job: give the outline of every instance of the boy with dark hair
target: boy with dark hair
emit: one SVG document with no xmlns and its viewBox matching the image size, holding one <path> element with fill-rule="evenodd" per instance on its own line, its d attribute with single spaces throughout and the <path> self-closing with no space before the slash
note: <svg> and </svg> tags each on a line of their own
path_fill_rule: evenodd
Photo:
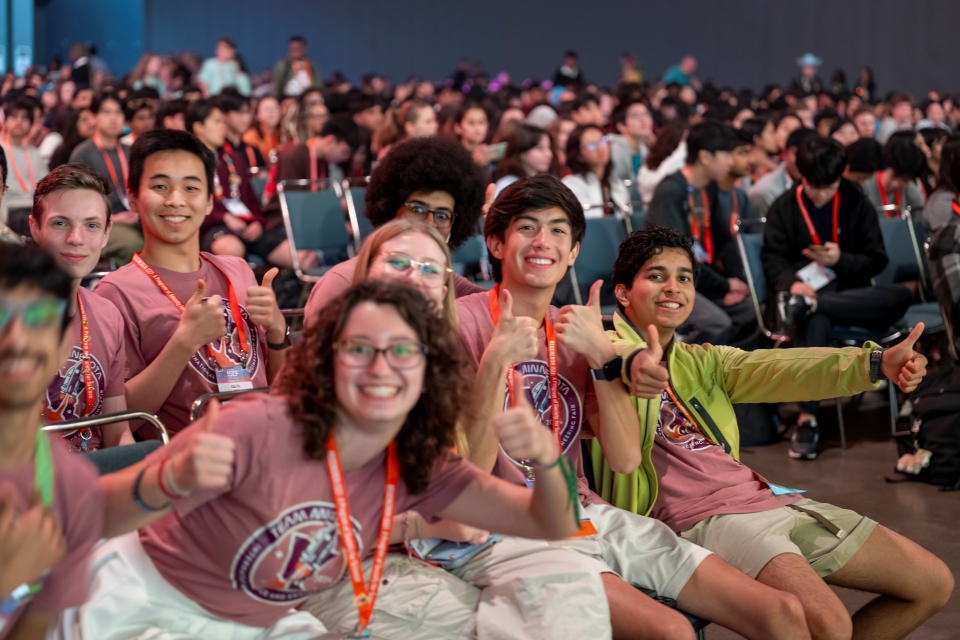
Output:
<svg viewBox="0 0 960 640">
<path fill-rule="evenodd" d="M 896 217 L 908 206 L 916 213 L 924 207 L 924 197 L 916 181 L 926 166 L 926 159 L 923 152 L 915 142 L 916 135 L 912 131 L 894 132 L 883 147 L 883 168 L 865 181 L 863 185 L 864 192 L 872 205 L 878 209 L 878 214 L 885 217 Z M 879 207 L 896 205 L 897 211 L 879 211 Z"/>
<path fill-rule="evenodd" d="M 306 57 L 306 40 L 301 36 L 292 36 L 288 42 L 288 56 L 275 64 L 272 75 L 273 89 L 273 96 L 279 100 L 286 96 L 299 96 L 309 89 L 322 87 L 322 79 L 316 63 Z"/>
<path fill-rule="evenodd" d="M 913 100 L 911 96 L 905 93 L 893 93 L 888 100 L 890 107 L 890 115 L 881 122 L 876 137 L 881 144 L 886 144 L 892 135 L 899 131 L 910 131 L 914 130 L 913 121 Z"/>
<path fill-rule="evenodd" d="M 159 109 L 156 116 L 156 128 L 161 129 L 179 130 L 185 131 L 185 112 L 188 104 L 186 100 L 180 99 L 172 99 L 164 103 Z"/>
<path fill-rule="evenodd" d="M 605 126 L 606 120 L 600 108 L 599 101 L 597 97 L 593 94 L 584 92 L 574 100 L 571 107 L 570 116 L 579 126 L 590 125 Z"/>
<path fill-rule="evenodd" d="M 65 363 L 56 374 L 48 389 L 43 410 L 43 421 L 51 423 L 125 411 L 127 407 L 125 395 L 124 321 L 116 307 L 110 302 L 81 287 L 81 281 L 96 267 L 111 232 L 111 216 L 106 181 L 85 164 L 65 164 L 56 169 L 38 183 L 30 223 L 31 234 L 35 242 L 52 256 L 61 268 L 71 279 L 71 295 L 68 310 L 73 347 Z M 134 443 L 126 422 L 60 433 L 72 450 L 83 452 Z"/>
<path fill-rule="evenodd" d="M 747 190 L 755 184 L 760 178 L 777 169 L 780 164 L 776 156 L 779 151 L 773 122 L 769 118 L 759 117 L 753 117 L 744 122 L 740 130 L 750 138 L 752 145 L 751 154 L 752 174 L 741 181 L 742 189 Z"/>
<path fill-rule="evenodd" d="M 913 292 L 904 284 L 871 286 L 871 279 L 883 270 L 888 262 L 876 213 L 860 188 L 842 177 L 846 162 L 844 148 L 834 140 L 818 136 L 804 142 L 797 153 L 797 167 L 803 183 L 779 197 L 768 212 L 761 255 L 768 282 L 774 290 L 788 297 L 783 314 L 785 327 L 796 327 L 796 344 L 802 347 L 825 347 L 831 345 L 832 326 L 857 326 L 883 332 L 901 318 L 913 300 Z M 816 417 L 819 401 L 801 402 L 797 427 L 793 435 L 789 455 L 794 458 L 812 460 L 817 457 L 818 427 Z"/>
<path fill-rule="evenodd" d="M 869 342 L 861 348 L 742 351 L 728 347 L 688 345 L 674 339 L 674 331 L 685 322 L 695 298 L 694 283 L 698 268 L 688 238 L 673 230 L 651 227 L 631 235 L 621 246 L 613 272 L 619 308 L 614 317 L 615 332 L 608 333 L 625 362 L 624 374 L 640 424 L 639 441 L 643 443 L 641 468 L 628 475 L 611 475 L 609 465 L 594 447 L 596 476 L 611 479 L 600 492 L 618 506 L 662 520 L 682 538 L 701 545 L 766 586 L 797 596 L 813 638 L 902 638 L 945 605 L 953 589 L 953 577 L 944 563 L 911 541 L 857 513 L 802 497 L 799 491 L 772 484 L 740 462 L 739 431 L 733 404 L 757 402 L 790 402 L 850 395 L 877 388 L 882 376 L 906 392 L 914 390 L 926 372 L 926 359 L 912 349 L 923 328 L 920 324 L 907 339 L 887 350 Z M 836 585 L 880 595 L 852 617 L 828 585 Z"/>
<path fill-rule="evenodd" d="M 42 639 L 60 611 L 83 604 L 87 596 L 86 571 L 91 550 L 101 537 L 104 517 L 104 497 L 92 465 L 51 440 L 39 427 L 38 419 L 44 412 L 44 399 L 49 385 L 74 343 L 64 337 L 70 322 L 71 278 L 58 268 L 52 257 L 40 249 L 5 244 L 0 252 L 0 515 L 0 637 Z"/>
<path fill-rule="evenodd" d="M 226 88 L 216 99 L 216 103 L 223 115 L 226 126 L 226 140 L 224 144 L 224 150 L 228 152 L 233 151 L 245 158 L 250 169 L 268 166 L 258 148 L 248 144 L 243 139 L 243 134 L 250 128 L 253 117 L 253 113 L 250 103 L 250 99 L 240 94 L 234 88 Z"/>
<path fill-rule="evenodd" d="M 846 150 L 847 158 L 847 167 L 844 172 L 843 177 L 862 186 L 881 169 L 883 148 L 873 137 L 863 138 L 863 137 L 848 146 Z"/>
<path fill-rule="evenodd" d="M 575 261 L 586 226 L 580 201 L 556 178 L 546 174 L 521 179 L 504 189 L 486 216 L 484 229 L 497 288 L 457 299 L 461 337 L 476 374 L 472 405 L 464 415 L 470 460 L 483 470 L 519 485 L 530 481 L 529 466 L 504 454 L 491 419 L 518 394 L 523 394 L 576 468 L 581 522 L 580 536 L 550 544 L 572 549 L 617 570 L 602 574 L 615 637 L 676 638 L 691 630 L 678 614 L 640 593 L 633 585 L 653 589 L 660 597 L 675 599 L 682 609 L 707 618 L 751 638 L 809 638 L 796 599 L 756 583 L 699 547 L 677 538 L 664 524 L 608 505 L 589 489 L 583 473 L 580 439 L 585 432 L 594 434 L 607 455 L 612 472 L 631 474 L 641 463 L 638 419 L 626 388 L 620 381 L 623 363 L 603 329 L 599 306 L 600 281 L 593 285 L 588 306 L 551 307 L 550 303 L 557 285 Z"/>
<path fill-rule="evenodd" d="M 733 161 L 731 151 L 742 144 L 737 132 L 727 125 L 711 122 L 705 122 L 691 128 L 687 141 L 686 167 L 662 180 L 656 189 L 648 209 L 647 224 L 673 228 L 693 237 L 698 259 L 704 266 L 697 288 L 699 299 L 698 310 L 684 329 L 690 341 L 727 344 L 748 337 L 755 321 L 753 307 L 749 299 L 749 288 L 742 278 L 742 272 L 734 242 L 729 219 L 725 219 L 719 205 L 717 181 L 729 176 Z"/>
<path fill-rule="evenodd" d="M 786 139 L 783 155 L 783 161 L 779 167 L 759 179 L 748 191 L 751 207 L 756 217 L 761 217 L 765 216 L 772 203 L 782 194 L 791 188 L 801 178 L 796 168 L 796 157 L 797 149 L 804 140 L 816 135 L 815 131 L 801 126 L 790 133 Z M 797 120 L 792 114 L 787 120 Z"/>
<path fill-rule="evenodd" d="M 631 182 L 631 193 L 639 200 L 638 183 L 638 176 L 641 164 L 649 151 L 649 146 L 654 140 L 652 127 L 653 121 L 648 107 L 643 102 L 636 101 L 620 105 L 612 114 L 612 120 L 617 133 L 610 136 L 612 170 L 611 178 Z"/>
<path fill-rule="evenodd" d="M 144 231 L 144 249 L 131 263 L 104 277 L 95 291 L 115 304 L 125 320 L 126 394 L 129 407 L 157 414 L 173 434 L 187 426 L 192 402 L 205 393 L 266 386 L 281 366 L 291 340 L 271 286 L 277 270 L 268 271 L 260 287 L 244 260 L 231 256 L 218 256 L 200 251 L 200 228 L 213 207 L 215 155 L 190 133 L 156 129 L 141 136 L 130 150 L 130 206 L 139 213 Z"/>
<path fill-rule="evenodd" d="M 18 220 L 10 220 L 7 213 L 12 209 L 20 209 L 25 220 L 33 203 L 33 195 L 37 182 L 49 173 L 48 164 L 43 159 L 37 147 L 30 145 L 27 139 L 34 122 L 36 101 L 26 96 L 21 96 L 3 105 L 4 117 L 4 131 L 0 146 L 3 150 L 10 170 L 5 178 L 6 191 L 0 209 L 0 222 L 10 222 L 12 227 L 17 228 Z"/>
<path fill-rule="evenodd" d="M 129 133 L 120 138 L 120 143 L 127 146 L 132 145 L 138 136 L 155 127 L 155 106 L 158 101 L 156 89 L 147 87 L 133 92 L 124 100 L 123 107 L 124 115 L 127 125 L 130 129 Z"/>
</svg>

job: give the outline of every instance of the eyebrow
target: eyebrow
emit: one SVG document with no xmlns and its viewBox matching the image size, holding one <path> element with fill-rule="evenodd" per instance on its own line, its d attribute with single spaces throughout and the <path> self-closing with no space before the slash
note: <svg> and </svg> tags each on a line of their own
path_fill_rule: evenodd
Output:
<svg viewBox="0 0 960 640">
<path fill-rule="evenodd" d="M 561 218 L 554 218 L 546 221 L 546 224 L 565 224 L 571 226 L 569 219 L 565 217 Z M 524 220 L 539 223 L 542 221 L 540 219 L 528 214 L 522 214 L 517 217 L 518 220 Z"/>
<path fill-rule="evenodd" d="M 167 179 L 174 179 L 174 177 L 166 174 L 155 174 L 149 177 L 150 180 Z M 191 175 L 181 177 L 183 180 L 187 180 L 201 182 L 203 181 L 197 176 Z"/>
<path fill-rule="evenodd" d="M 661 265 L 654 265 L 646 268 L 645 270 L 648 272 L 666 272 L 669 270 L 667 268 Z M 683 273 L 687 273 L 692 274 L 693 272 L 692 268 L 686 267 L 679 267 L 677 272 Z"/>
<path fill-rule="evenodd" d="M 49 216 L 48 221 L 57 220 L 64 220 L 69 222 L 70 220 L 67 216 L 60 214 L 56 214 Z M 89 216 L 82 219 L 82 222 L 86 223 L 89 222 L 99 222 L 103 221 L 103 217 L 93 216 Z"/>
<path fill-rule="evenodd" d="M 423 206 L 429 209 L 429 205 L 423 201 L 418 199 L 408 200 L 406 204 L 418 204 Z M 440 206 L 434 210 L 441 211 L 454 211 L 451 207 L 444 206 Z"/>
</svg>

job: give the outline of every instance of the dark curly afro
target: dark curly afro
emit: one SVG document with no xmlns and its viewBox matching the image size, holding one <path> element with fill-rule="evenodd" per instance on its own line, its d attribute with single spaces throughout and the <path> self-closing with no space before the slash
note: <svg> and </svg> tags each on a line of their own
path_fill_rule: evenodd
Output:
<svg viewBox="0 0 960 640">
<path fill-rule="evenodd" d="M 477 232 L 477 223 L 483 207 L 487 182 L 484 172 L 473 160 L 470 153 L 458 142 L 452 139 L 437 137 L 410 138 L 393 146 L 372 172 L 366 194 L 365 215 L 376 228 L 394 219 L 398 210 L 410 195 L 417 192 L 445 191 L 453 197 L 455 204 L 455 217 L 448 244 L 451 250 L 455 250 L 468 238 Z"/>
</svg>

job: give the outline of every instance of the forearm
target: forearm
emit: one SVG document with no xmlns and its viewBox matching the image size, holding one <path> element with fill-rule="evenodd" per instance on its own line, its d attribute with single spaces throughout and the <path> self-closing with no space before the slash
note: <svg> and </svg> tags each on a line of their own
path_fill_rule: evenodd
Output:
<svg viewBox="0 0 960 640">
<path fill-rule="evenodd" d="M 142 462 L 134 466 L 119 472 L 103 476 L 99 479 L 100 487 L 105 495 L 105 508 L 103 528 L 103 538 L 115 537 L 136 530 L 156 520 L 170 512 L 170 501 L 160 488 L 158 473 L 160 463 L 150 465 L 144 472 L 140 480 L 139 493 L 141 500 L 149 506 L 161 510 L 154 512 L 145 511 L 133 500 L 133 485 L 140 471 L 145 467 L 146 463 Z"/>
<path fill-rule="evenodd" d="M 534 465 L 534 476 L 535 480 L 533 494 L 530 502 L 529 511 L 536 529 L 529 535 L 522 533 L 516 535 L 541 539 L 560 539 L 571 536 L 577 531 L 579 496 L 575 495 L 571 497 L 560 464 L 547 468 Z"/>
<path fill-rule="evenodd" d="M 101 428 L 102 438 L 102 448 L 109 448 L 124 445 L 133 444 L 135 441 L 130 431 L 128 421 L 121 422 L 105 425 Z M 125 396 L 118 396 L 114 397 L 105 398 L 103 402 L 103 414 L 110 414 L 124 412 L 127 408 Z"/>
<path fill-rule="evenodd" d="M 621 380 L 605 382 L 595 381 L 594 386 L 600 413 L 589 418 L 590 424 L 600 444 L 608 463 L 613 471 L 624 474 L 632 473 L 640 464 L 642 460 L 639 421 L 637 411 L 630 397 L 629 390 Z"/>
<path fill-rule="evenodd" d="M 156 413 L 166 400 L 196 350 L 184 344 L 174 335 L 154 361 L 138 374 L 127 381 L 125 385 L 127 406 L 139 410 Z"/>
<path fill-rule="evenodd" d="M 494 416 L 503 410 L 504 403 L 506 374 L 509 366 L 503 364 L 488 350 L 481 358 L 469 407 L 464 416 L 463 425 L 468 447 L 469 460 L 481 469 L 488 473 L 492 471 L 498 455 L 500 444 L 493 422 Z"/>
<path fill-rule="evenodd" d="M 279 350 L 269 349 L 267 357 L 267 374 L 268 382 L 272 384 L 276 376 L 283 367 L 289 348 Z"/>
<path fill-rule="evenodd" d="M 35 610 L 28 604 L 28 608 L 21 614 L 12 630 L 11 630 L 6 640 L 43 640 L 46 636 L 48 630 L 56 618 L 56 614 Z"/>
</svg>

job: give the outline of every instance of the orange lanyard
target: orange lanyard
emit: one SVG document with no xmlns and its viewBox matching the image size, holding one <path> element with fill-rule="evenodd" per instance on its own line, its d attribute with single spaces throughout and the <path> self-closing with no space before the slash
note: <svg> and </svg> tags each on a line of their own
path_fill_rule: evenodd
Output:
<svg viewBox="0 0 960 640">
<path fill-rule="evenodd" d="M 251 145 L 245 144 L 244 148 L 248 162 L 248 167 L 252 169 L 258 167 L 256 160 L 255 154 Z M 224 151 L 229 154 L 233 151 L 233 147 L 229 141 L 224 141 Z"/>
<path fill-rule="evenodd" d="M 3 146 L 11 150 L 8 154 L 14 174 L 18 182 L 23 193 L 27 194 L 35 189 L 36 183 L 32 166 L 26 143 L 22 144 L 22 149 L 24 156 L 30 184 L 29 189 L 19 169 L 17 160 L 12 151 L 12 147 L 9 144 L 8 136 L 6 134 L 2 139 Z"/>
<path fill-rule="evenodd" d="M 99 134 L 95 132 L 92 138 L 94 144 L 101 152 L 112 182 L 117 193 L 121 193 L 121 184 L 118 179 L 115 168 L 109 155 L 102 145 Z M 115 147 L 121 167 L 123 191 L 126 194 L 126 186 L 128 170 L 127 159 L 122 148 L 122 145 L 118 142 Z"/>
<path fill-rule="evenodd" d="M 956 197 L 955 199 L 951 201 L 952 210 L 956 215 L 960 215 L 960 204 L 958 204 Z"/>
<path fill-rule="evenodd" d="M 803 185 L 797 187 L 796 195 L 798 204 L 803 218 L 814 244 L 819 245 L 823 244 L 809 214 L 809 213 L 803 201 L 802 195 Z M 839 238 L 838 219 L 840 199 L 838 190 L 833 197 L 832 218 L 832 236 L 833 242 L 839 244 Z"/>
<path fill-rule="evenodd" d="M 889 205 L 887 194 L 881 178 L 881 172 L 878 172 L 876 176 L 877 184 L 880 197 L 883 204 L 885 206 Z M 902 190 L 897 190 L 895 197 L 895 204 L 897 208 L 896 216 L 892 215 L 892 211 L 886 211 L 886 217 L 899 217 L 900 213 L 901 200 Z"/>
<path fill-rule="evenodd" d="M 737 232 L 737 225 L 739 220 L 738 199 L 735 186 L 731 191 L 732 201 L 732 207 L 729 227 L 731 236 L 735 236 Z"/>
<path fill-rule="evenodd" d="M 294 76 L 298 75 L 300 71 L 304 71 L 312 85 L 312 74 L 309 65 L 304 62 L 306 61 L 297 61 L 293 63 L 294 67 L 293 74 Z"/>
<path fill-rule="evenodd" d="M 326 460 L 336 511 L 340 538 L 353 588 L 355 605 L 358 610 L 359 619 L 352 638 L 370 637 L 364 634 L 371 619 L 380 584 L 391 535 L 399 476 L 399 469 L 395 440 L 390 443 L 387 450 L 386 471 L 386 481 L 380 527 L 370 578 L 369 585 L 365 585 L 361 558 L 351 522 L 351 517 L 345 482 L 334 435 L 331 433 L 326 442 Z"/>
<path fill-rule="evenodd" d="M 562 450 L 561 433 L 563 423 L 559 395 L 559 383 L 557 345 L 555 333 L 549 318 L 549 311 L 544 319 L 548 356 L 549 390 L 551 409 L 552 432 Z M 499 284 L 488 292 L 488 302 L 494 325 L 498 323 L 500 315 L 498 300 Z M 511 364 L 507 374 L 508 393 L 511 406 L 513 405 L 514 393 L 522 393 L 524 390 L 514 390 L 514 368 Z"/>
<path fill-rule="evenodd" d="M 691 415 L 677 397 L 670 384 L 668 384 L 666 388 L 667 393 L 673 403 L 683 416 L 687 420 L 691 426 L 700 436 L 713 444 L 717 444 L 712 439 L 706 436 Z"/>
<path fill-rule="evenodd" d="M 311 188 L 311 192 L 316 192 L 318 189 L 319 172 L 317 160 L 316 142 L 317 142 L 316 138 L 312 138 L 307 141 L 309 156 Z M 322 179 L 326 179 L 327 175 L 326 166 L 324 168 Z"/>
<path fill-rule="evenodd" d="M 712 264 L 714 255 L 712 234 L 710 223 L 710 214 L 707 194 L 705 188 L 701 192 L 701 196 L 703 208 L 703 220 L 704 232 L 703 247 L 706 254 L 706 264 Z M 690 221 L 692 234 L 694 241 L 700 241 L 700 236 L 699 223 L 697 219 L 694 207 L 694 199 L 692 190 L 688 190 L 688 202 L 690 210 Z"/>
<path fill-rule="evenodd" d="M 86 397 L 86 406 L 82 417 L 88 417 L 95 407 L 95 393 L 91 361 L 91 340 L 88 319 L 82 301 L 79 290 L 78 289 L 77 296 L 78 309 L 81 319 L 81 341 L 83 378 L 85 387 Z"/>
<path fill-rule="evenodd" d="M 245 325 L 240 310 L 240 306 L 233 285 L 229 278 L 217 264 L 201 255 L 201 259 L 206 259 L 213 267 L 217 269 L 227 282 L 228 290 L 228 299 L 237 329 L 242 354 L 240 358 L 245 369 L 248 359 L 248 351 Z M 181 301 L 162 279 L 140 256 L 140 252 L 135 252 L 132 260 L 157 286 L 168 298 L 182 314 L 185 308 Z M 207 345 L 210 358 L 215 361 L 215 351 L 209 342 Z"/>
</svg>

